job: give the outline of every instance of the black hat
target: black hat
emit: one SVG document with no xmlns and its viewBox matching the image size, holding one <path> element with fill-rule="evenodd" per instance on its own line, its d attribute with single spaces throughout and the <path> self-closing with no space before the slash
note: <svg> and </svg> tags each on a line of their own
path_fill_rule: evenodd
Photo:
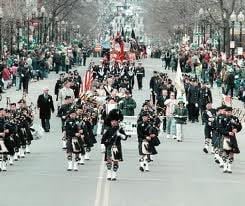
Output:
<svg viewBox="0 0 245 206">
<path fill-rule="evenodd" d="M 18 101 L 19 105 L 21 103 L 25 103 L 27 102 L 23 99 L 22 99 Z"/>
<path fill-rule="evenodd" d="M 71 96 L 67 96 L 66 95 L 65 100 L 70 99 L 71 99 Z"/>
<path fill-rule="evenodd" d="M 232 111 L 232 107 L 229 107 L 229 106 L 225 108 L 225 111 Z"/>
<path fill-rule="evenodd" d="M 141 114 L 142 118 L 144 116 L 149 116 L 149 113 L 145 111 L 144 110 Z"/>
<path fill-rule="evenodd" d="M 0 111 L 3 111 L 4 109 L 5 108 L 0 108 Z"/>
<path fill-rule="evenodd" d="M 159 73 L 157 71 L 153 71 L 154 75 L 155 74 Z"/>
<path fill-rule="evenodd" d="M 108 115 L 108 120 L 111 121 L 113 120 L 120 121 L 118 120 L 122 121 L 123 120 L 123 116 L 122 112 L 118 109 L 114 109 L 110 111 Z"/>
<path fill-rule="evenodd" d="M 217 108 L 217 110 L 221 110 L 226 109 L 227 106 L 225 105 L 221 105 L 221 106 Z"/>
<path fill-rule="evenodd" d="M 16 103 L 10 103 L 10 106 L 16 106 Z"/>
</svg>

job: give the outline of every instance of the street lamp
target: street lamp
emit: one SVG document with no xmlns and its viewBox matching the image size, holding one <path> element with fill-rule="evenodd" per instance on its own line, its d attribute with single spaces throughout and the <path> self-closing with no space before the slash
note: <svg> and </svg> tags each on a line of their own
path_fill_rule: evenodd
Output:
<svg viewBox="0 0 245 206">
<path fill-rule="evenodd" d="M 200 44 L 200 33 L 202 33 L 203 32 L 202 29 L 203 28 L 202 25 L 202 21 L 204 14 L 204 9 L 202 8 L 200 8 L 198 14 L 200 22 L 199 24 L 198 22 L 198 47 Z M 201 26 L 200 24 L 201 22 Z M 201 29 L 201 32 L 200 31 Z"/>
<path fill-rule="evenodd" d="M 0 61 L 2 58 L 2 24 L 3 12 L 2 7 L 0 7 Z"/>
<path fill-rule="evenodd" d="M 65 41 L 64 35 L 65 31 L 65 25 L 66 23 L 63 19 L 61 22 L 62 29 L 61 27 L 61 42 Z"/>
<path fill-rule="evenodd" d="M 79 38 L 80 29 L 80 25 L 77 25 L 77 35 L 78 33 L 77 38 Z"/>
<path fill-rule="evenodd" d="M 232 39 L 233 45 L 230 46 L 232 46 L 231 50 L 232 48 L 232 61 L 234 58 L 234 52 L 235 48 L 234 41 L 234 32 L 235 22 L 237 19 L 237 17 L 234 11 L 233 11 L 230 17 L 230 19 L 232 26 Z"/>
<path fill-rule="evenodd" d="M 56 29 L 55 42 L 57 45 L 58 41 L 58 25 L 59 17 L 56 16 L 55 19 L 55 31 Z"/>
<path fill-rule="evenodd" d="M 41 21 L 39 21 L 40 27 L 40 39 L 39 41 L 42 45 L 42 39 L 43 39 L 43 43 L 44 41 L 44 39 L 46 34 L 46 30 L 45 26 L 47 25 L 43 26 L 44 24 L 44 17 L 46 13 L 46 10 L 44 6 L 42 6 L 40 10 L 40 15 Z M 43 33 L 44 34 L 44 38 L 42 38 L 42 37 Z M 44 29 L 44 32 L 43 31 Z"/>
<path fill-rule="evenodd" d="M 240 23 L 240 47 L 243 47 L 242 42 L 242 34 L 243 36 L 242 31 L 243 27 L 242 29 L 243 23 L 245 19 L 244 15 L 242 11 L 240 11 L 240 13 L 238 15 L 238 20 Z"/>
<path fill-rule="evenodd" d="M 36 20 L 37 15 L 38 17 L 38 12 L 37 8 L 34 7 L 32 10 L 32 22 L 35 18 Z M 37 38 L 36 37 L 36 33 L 35 24 L 33 24 L 33 39 Z"/>
</svg>

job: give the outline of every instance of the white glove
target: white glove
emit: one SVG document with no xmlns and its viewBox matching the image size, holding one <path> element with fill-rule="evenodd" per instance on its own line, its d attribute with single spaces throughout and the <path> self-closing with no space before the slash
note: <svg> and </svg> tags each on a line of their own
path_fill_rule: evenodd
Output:
<svg viewBox="0 0 245 206">
<path fill-rule="evenodd" d="M 198 107 L 198 103 L 197 104 L 196 102 L 195 107 Z"/>
</svg>

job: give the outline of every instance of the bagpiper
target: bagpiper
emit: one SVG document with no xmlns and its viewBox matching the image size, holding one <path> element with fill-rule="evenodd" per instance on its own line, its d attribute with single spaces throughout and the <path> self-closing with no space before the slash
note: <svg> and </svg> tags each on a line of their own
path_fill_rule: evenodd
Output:
<svg viewBox="0 0 245 206">
<path fill-rule="evenodd" d="M 101 141 L 101 143 L 105 145 L 106 149 L 104 160 L 105 160 L 107 168 L 107 180 L 110 180 L 115 181 L 117 178 L 117 173 L 119 166 L 119 162 L 124 160 L 123 159 L 121 143 L 121 140 L 126 140 L 127 136 L 122 128 L 120 128 L 120 124 L 118 123 L 123 120 L 123 116 L 119 109 L 114 109 L 112 110 L 111 110 L 107 118 L 108 127 L 106 131 L 103 135 Z"/>
</svg>

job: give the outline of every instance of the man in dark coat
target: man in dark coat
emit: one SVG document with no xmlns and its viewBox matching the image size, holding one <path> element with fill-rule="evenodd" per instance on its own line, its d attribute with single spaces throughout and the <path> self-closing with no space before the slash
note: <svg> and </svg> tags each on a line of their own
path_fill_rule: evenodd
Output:
<svg viewBox="0 0 245 206">
<path fill-rule="evenodd" d="M 52 98 L 52 96 L 48 94 L 49 89 L 44 87 L 43 94 L 39 95 L 37 102 L 37 106 L 39 109 L 41 122 L 42 126 L 45 131 L 45 132 L 49 132 L 50 128 L 50 124 L 49 122 L 51 115 L 51 111 L 54 112 L 54 106 Z"/>
<path fill-rule="evenodd" d="M 199 92 L 199 88 L 197 83 L 195 79 L 193 79 L 192 82 L 191 86 L 190 86 L 187 94 L 188 106 L 188 111 L 190 115 L 190 121 L 192 121 L 194 123 L 196 120 L 198 123 L 199 109 L 199 97 L 200 93 Z"/>
</svg>

